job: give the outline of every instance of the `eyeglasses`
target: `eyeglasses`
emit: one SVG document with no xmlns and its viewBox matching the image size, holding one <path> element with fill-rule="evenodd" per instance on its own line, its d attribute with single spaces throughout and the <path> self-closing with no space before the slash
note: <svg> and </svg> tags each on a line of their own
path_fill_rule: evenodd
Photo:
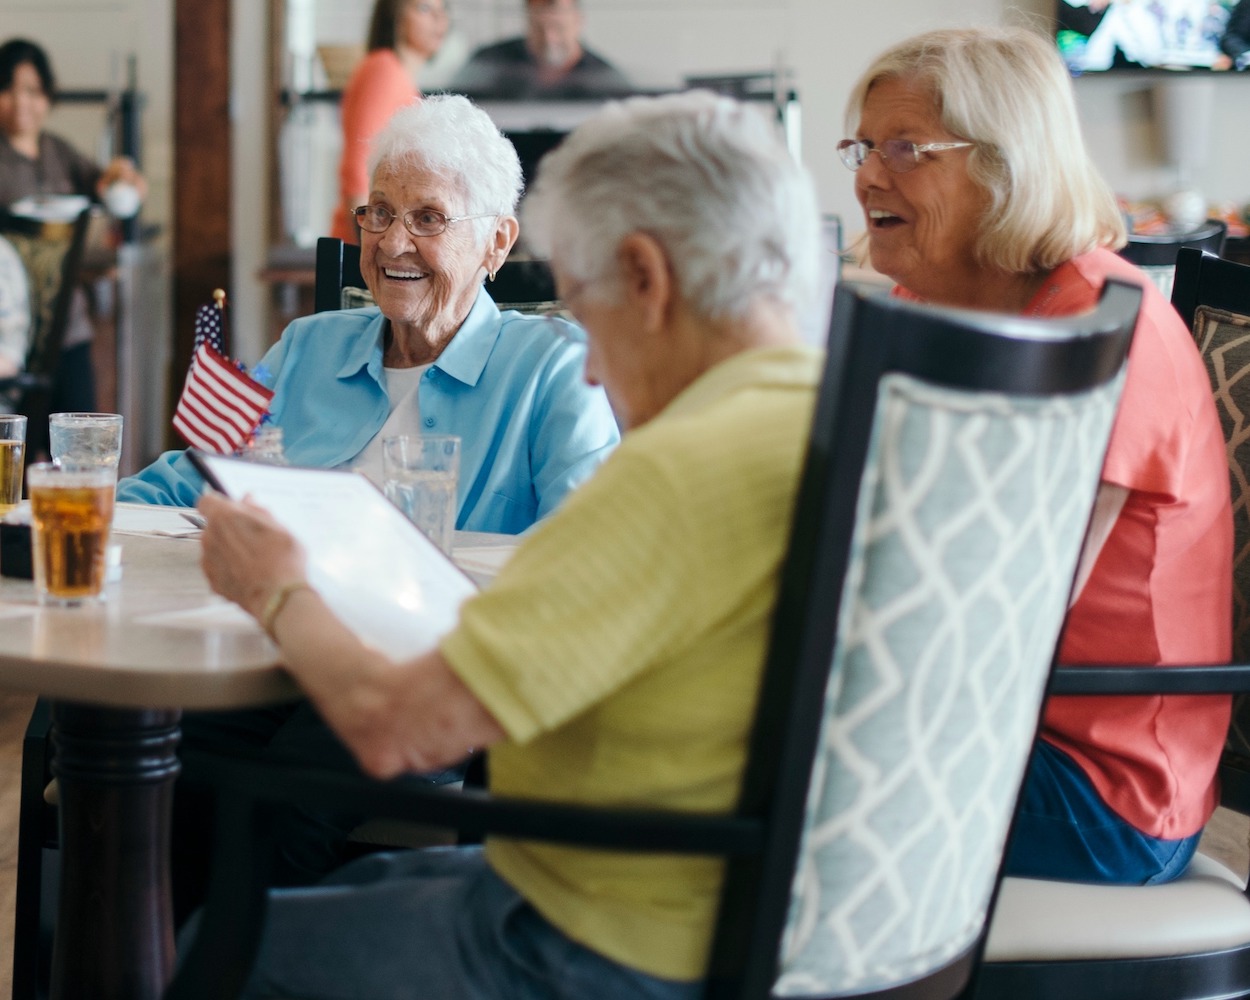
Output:
<svg viewBox="0 0 1250 1000">
<path fill-rule="evenodd" d="M 893 173 L 903 173 L 911 171 L 921 162 L 921 154 L 970 147 L 976 144 L 971 142 L 948 142 L 917 144 L 907 140 L 895 139 L 876 144 L 870 141 L 845 139 L 838 143 L 836 148 L 843 163 L 849 170 L 856 171 L 865 164 L 870 153 L 875 151 L 881 156 L 883 164 Z"/>
<path fill-rule="evenodd" d="M 408 211 L 402 217 L 404 227 L 415 237 L 431 237 L 443 233 L 449 225 L 478 218 L 495 218 L 499 213 L 484 213 L 453 217 L 434 209 L 424 208 Z M 350 213 L 363 231 L 378 234 L 384 233 L 395 219 L 402 218 L 381 205 L 368 205 L 355 208 Z"/>
</svg>

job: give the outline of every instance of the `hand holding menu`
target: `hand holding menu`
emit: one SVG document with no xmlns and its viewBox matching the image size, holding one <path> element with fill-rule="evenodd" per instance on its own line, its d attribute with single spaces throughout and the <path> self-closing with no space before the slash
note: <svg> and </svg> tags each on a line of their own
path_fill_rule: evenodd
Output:
<svg viewBox="0 0 1250 1000">
<path fill-rule="evenodd" d="M 366 478 L 357 472 L 266 465 L 189 450 L 188 454 L 209 483 L 231 498 L 251 497 L 296 538 L 306 551 L 308 580 L 339 618 L 363 641 L 397 660 L 430 650 L 457 622 L 460 604 L 476 590 L 471 580 Z"/>
</svg>

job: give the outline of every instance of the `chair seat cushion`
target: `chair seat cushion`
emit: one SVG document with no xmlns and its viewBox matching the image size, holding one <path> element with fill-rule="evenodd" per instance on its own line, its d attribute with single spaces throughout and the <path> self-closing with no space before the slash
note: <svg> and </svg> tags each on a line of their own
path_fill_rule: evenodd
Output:
<svg viewBox="0 0 1250 1000">
<path fill-rule="evenodd" d="M 1243 893 L 1244 882 L 1222 864 L 1198 854 L 1181 877 L 1169 883 L 1155 886 L 1114 886 L 1016 878 L 1005 878 L 988 938 L 985 960 L 990 962 L 1067 960 L 1166 956 L 1207 952 L 1250 944 L 1250 901 Z"/>
</svg>

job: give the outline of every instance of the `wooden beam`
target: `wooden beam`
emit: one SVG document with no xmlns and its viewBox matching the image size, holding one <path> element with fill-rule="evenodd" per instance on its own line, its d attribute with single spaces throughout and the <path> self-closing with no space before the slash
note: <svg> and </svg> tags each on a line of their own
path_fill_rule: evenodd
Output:
<svg viewBox="0 0 1250 1000">
<path fill-rule="evenodd" d="M 197 307 L 210 302 L 214 288 L 228 288 L 231 270 L 230 207 L 231 203 L 230 38 L 230 0 L 175 0 L 174 232 L 173 249 L 174 338 L 169 385 L 168 411 L 171 415 L 190 361 L 194 336 L 194 318 Z M 182 446 L 169 428 L 169 446 Z"/>
</svg>

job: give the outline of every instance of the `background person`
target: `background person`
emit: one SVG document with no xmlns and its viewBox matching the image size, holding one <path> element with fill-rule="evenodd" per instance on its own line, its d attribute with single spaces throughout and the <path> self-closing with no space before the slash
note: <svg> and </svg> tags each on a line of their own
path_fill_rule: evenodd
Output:
<svg viewBox="0 0 1250 1000">
<path fill-rule="evenodd" d="M 1221 54 L 1212 68 L 1219 69 L 1244 69 L 1250 66 L 1250 0 L 1240 0 L 1230 11 L 1229 17 L 1219 43 Z"/>
<path fill-rule="evenodd" d="M 116 157 L 103 169 L 64 140 L 44 129 L 56 91 L 52 67 L 44 49 L 28 39 L 11 39 L 0 46 L 0 206 L 9 206 L 23 198 L 38 195 L 79 195 L 116 204 L 124 199 L 136 207 L 146 193 L 146 181 L 127 157 Z M 81 288 L 74 297 L 50 405 L 51 411 L 96 410 L 94 373 L 91 366 L 90 343 L 93 334 L 86 293 Z M 105 197 L 115 185 L 129 188 L 129 193 L 118 191 L 120 198 Z"/>
<path fill-rule="evenodd" d="M 933 31 L 898 44 L 874 61 L 853 90 L 846 118 L 855 138 L 839 144 L 865 215 L 871 264 L 898 283 L 897 295 L 944 305 L 1036 316 L 1071 315 L 1092 309 L 1106 277 L 1124 278 L 1144 287 L 1144 295 L 1091 528 L 1060 653 L 1061 662 L 1151 664 L 1225 662 L 1231 653 L 1231 518 L 1225 446 L 1204 366 L 1186 327 L 1146 277 L 1111 251 L 1125 241 L 1122 215 L 1085 152 L 1069 77 L 1050 42 L 1022 29 Z M 1230 699 L 1222 696 L 1050 698 L 1019 808 L 1007 871 L 1017 875 L 1128 883 L 1166 881 L 1182 872 L 1216 803 L 1214 774 L 1229 721 Z"/>
<path fill-rule="evenodd" d="M 796 318 L 815 290 L 819 253 L 818 211 L 810 179 L 759 116 L 726 98 L 690 93 L 611 105 L 582 125 L 543 162 L 525 214 L 552 260 L 562 297 L 588 331 L 587 380 L 604 384 L 627 430 L 621 446 L 557 513 L 528 536 L 493 585 L 464 607 L 459 626 L 436 650 L 407 663 L 387 662 L 345 630 L 314 592 L 297 585 L 267 622 L 291 671 L 364 767 L 379 776 L 448 765 L 472 747 L 491 747 L 490 785 L 502 794 L 584 804 L 728 811 L 736 800 L 821 364 L 820 352 L 800 345 Z M 717 859 L 647 856 L 493 839 L 484 847 L 402 852 L 355 861 L 318 887 L 272 894 L 259 963 L 245 996 L 371 998 L 414 989 L 427 996 L 689 999 L 700 996 L 723 866 Z M 304 555 L 267 514 L 250 505 L 205 495 L 204 567 L 214 588 L 255 614 L 281 589 L 304 581 Z"/>
<path fill-rule="evenodd" d="M 448 89 L 478 98 L 511 100 L 600 98 L 622 96 L 634 90 L 626 77 L 599 55 L 585 47 L 581 40 L 584 22 L 579 0 L 525 0 L 527 29 L 525 36 L 506 40 L 479 48 L 449 84 Z"/>
<path fill-rule="evenodd" d="M 27 352 L 31 317 L 27 279 L 24 266 L 18 253 L 9 241 L 0 236 L 0 377 L 9 377 L 21 371 L 24 366 Z"/>
<path fill-rule="evenodd" d="M 369 188 L 368 162 L 371 142 L 396 112 L 420 97 L 419 77 L 427 61 L 439 51 L 448 30 L 448 16 L 443 0 L 376 0 L 370 20 L 366 57 L 356 66 L 343 93 L 340 109 L 342 148 L 339 171 L 339 203 L 331 219 L 330 235 L 354 243 L 358 242 L 357 228 L 349 213 L 366 202 Z"/>
</svg>

